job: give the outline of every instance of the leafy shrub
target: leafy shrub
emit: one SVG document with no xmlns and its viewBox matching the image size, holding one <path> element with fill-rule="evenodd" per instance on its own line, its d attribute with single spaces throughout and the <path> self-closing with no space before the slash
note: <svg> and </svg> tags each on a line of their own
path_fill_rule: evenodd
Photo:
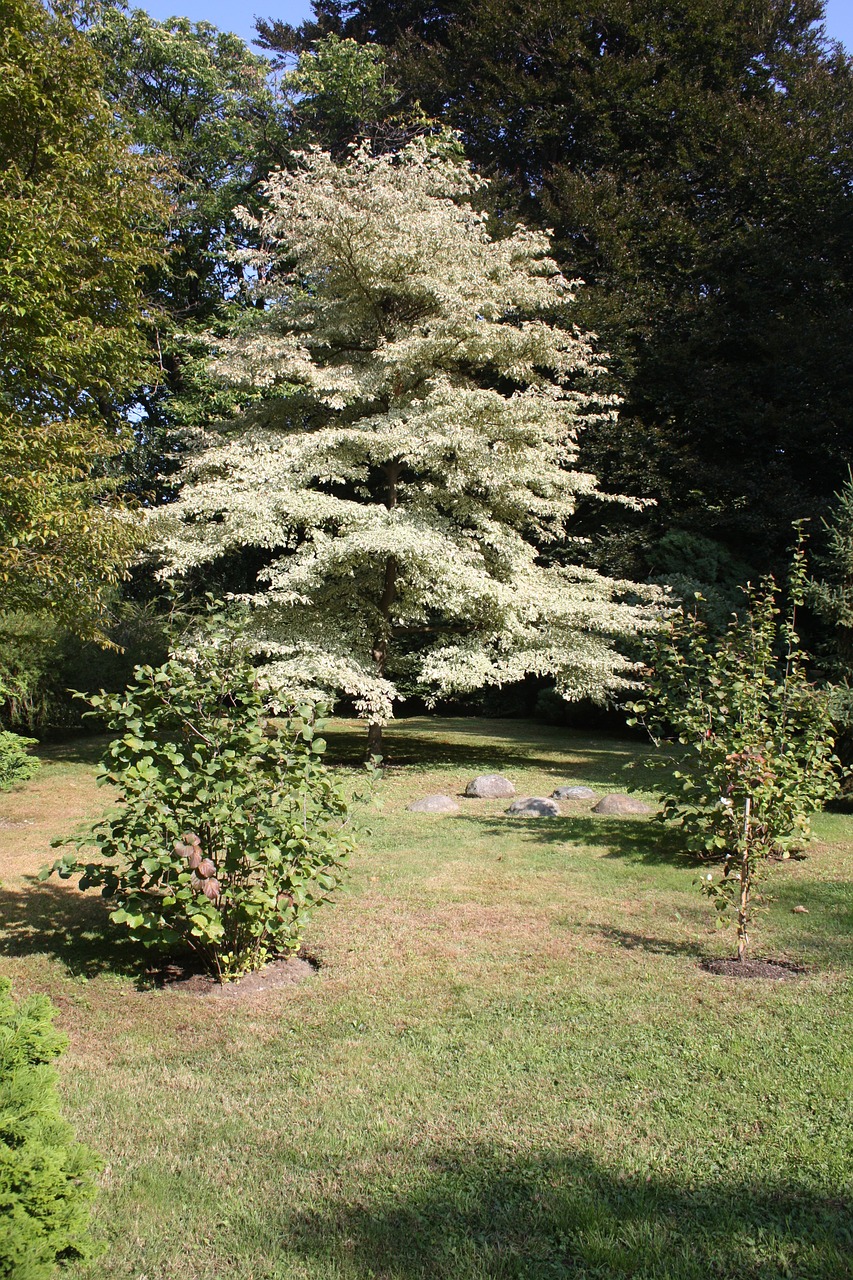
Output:
<svg viewBox="0 0 853 1280">
<path fill-rule="evenodd" d="M 141 941 L 162 945 L 189 944 L 223 980 L 260 967 L 271 957 L 296 951 L 311 912 L 336 889 L 350 845 L 350 804 L 320 760 L 325 747 L 310 707 L 281 725 L 267 722 L 269 700 L 234 628 L 199 645 L 188 657 L 173 657 L 159 668 L 137 667 L 135 684 L 122 695 L 97 695 L 87 700 L 118 734 L 107 749 L 99 777 L 117 789 L 121 806 L 78 837 L 55 842 L 75 846 L 41 875 L 80 876 L 80 888 L 99 887 L 115 904 L 110 918 Z M 102 860 L 81 861 L 81 851 L 95 844 Z"/>
<path fill-rule="evenodd" d="M 45 996 L 34 996 L 18 1004 L 12 1000 L 9 981 L 0 979 L 0 1276 L 23 1280 L 49 1280 L 57 1263 L 90 1257 L 94 1251 L 88 1236 L 89 1208 L 95 1194 L 94 1174 L 99 1164 L 93 1152 L 76 1142 L 70 1125 L 60 1114 L 56 1071 L 52 1063 L 65 1047 L 64 1037 L 53 1027 L 54 1010 Z"/>
<path fill-rule="evenodd" d="M 770 855 L 803 844 L 810 838 L 810 816 L 839 790 L 833 745 L 830 693 L 811 684 L 797 629 L 796 608 L 802 601 L 806 561 L 800 544 L 791 571 L 789 612 L 782 621 L 774 579 L 766 578 L 759 589 L 748 593 L 747 604 L 718 642 L 711 642 L 706 624 L 682 609 L 655 643 L 644 698 L 629 705 L 635 723 L 644 724 L 656 744 L 668 746 L 666 754 L 651 763 L 662 768 L 662 820 L 680 826 L 689 849 L 707 858 L 723 860 L 721 874 L 706 873 L 701 885 L 714 900 L 723 924 L 730 906 L 737 907 L 739 956 L 746 950 L 757 868 Z"/>
<path fill-rule="evenodd" d="M 13 784 L 30 778 L 39 768 L 39 761 L 28 753 L 27 747 L 35 743 L 34 739 L 24 737 L 5 730 L 0 730 L 0 791 L 9 789 Z"/>
</svg>

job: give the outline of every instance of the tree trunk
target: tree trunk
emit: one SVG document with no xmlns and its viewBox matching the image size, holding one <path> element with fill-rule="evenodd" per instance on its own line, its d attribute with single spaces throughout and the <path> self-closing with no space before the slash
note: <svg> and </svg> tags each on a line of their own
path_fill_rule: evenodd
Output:
<svg viewBox="0 0 853 1280">
<path fill-rule="evenodd" d="M 390 630 L 390 610 L 396 595 L 397 564 L 393 556 L 386 560 L 383 590 L 379 605 L 379 611 L 383 620 L 383 627 L 374 640 L 372 652 L 375 673 L 379 679 L 384 677 L 386 668 L 388 648 L 388 634 Z M 383 756 L 383 741 L 382 724 L 371 722 L 368 726 L 368 757 Z"/>
<path fill-rule="evenodd" d="M 386 670 L 389 638 L 391 627 L 391 610 L 395 600 L 398 567 L 395 557 L 389 556 L 385 563 L 383 587 L 378 607 L 382 620 L 382 625 L 373 642 L 372 655 L 375 672 L 378 678 L 383 678 Z M 394 460 L 385 467 L 386 486 L 385 504 L 389 511 L 397 505 L 397 483 L 402 470 L 402 461 Z M 383 756 L 383 725 L 372 722 L 368 726 L 368 757 Z"/>
<path fill-rule="evenodd" d="M 383 727 L 380 723 L 371 722 L 368 726 L 367 751 L 369 758 L 379 757 L 382 758 L 384 754 L 383 741 Z"/>
</svg>

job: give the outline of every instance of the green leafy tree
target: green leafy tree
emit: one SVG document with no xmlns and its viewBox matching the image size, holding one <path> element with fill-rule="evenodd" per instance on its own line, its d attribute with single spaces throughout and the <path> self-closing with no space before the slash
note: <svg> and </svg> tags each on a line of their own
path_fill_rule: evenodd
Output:
<svg viewBox="0 0 853 1280">
<path fill-rule="evenodd" d="M 63 1052 L 67 1039 L 53 1027 L 55 1011 L 45 996 L 37 995 L 17 1003 L 12 998 L 8 979 L 0 979 L 0 1276 L 7 1280 L 50 1280 L 59 1265 L 85 1260 L 95 1252 L 89 1233 L 89 1211 L 96 1192 L 94 1176 L 101 1163 L 90 1149 L 76 1142 L 70 1124 L 62 1117 L 54 1060 Z"/>
<path fill-rule="evenodd" d="M 61 9 L 48 9 L 36 0 L 1 0 L 0 11 L 0 608 L 49 615 L 82 634 L 101 634 L 110 598 L 138 544 L 138 529 L 127 508 L 113 498 L 102 461 L 121 449 L 126 432 L 117 406 L 123 395 L 145 375 L 146 349 L 139 272 L 158 258 L 156 227 L 164 209 L 147 161 L 131 149 L 103 96 L 101 66 L 90 45 Z"/>
<path fill-rule="evenodd" d="M 790 578 L 788 613 L 783 617 L 772 577 L 748 595 L 746 606 L 731 622 L 724 636 L 716 642 L 696 615 L 680 610 L 654 645 L 644 698 L 629 705 L 634 722 L 645 726 L 656 744 L 667 751 L 654 762 L 662 772 L 663 804 L 660 819 L 679 828 L 691 852 L 723 864 L 719 873 L 708 871 L 701 886 L 713 899 L 723 924 L 731 908 L 737 919 L 738 957 L 744 958 L 756 901 L 756 882 L 769 857 L 805 844 L 811 836 L 810 815 L 836 794 L 839 784 L 832 726 L 830 693 L 811 683 L 797 628 L 796 609 L 801 606 L 807 577 L 802 545 L 796 551 Z"/>
<path fill-rule="evenodd" d="M 245 272 L 233 253 L 244 241 L 238 206 L 258 207 L 262 184 L 272 169 L 288 162 L 290 126 L 285 99 L 272 81 L 268 61 L 250 52 L 242 40 L 206 22 L 193 23 L 184 17 L 157 22 L 142 10 L 104 3 L 86 29 L 87 38 L 104 66 L 105 94 L 138 149 L 158 171 L 160 185 L 170 204 L 160 230 L 165 253 L 146 275 L 144 285 L 150 320 L 151 376 L 134 387 L 126 405 L 135 422 L 136 445 L 125 461 L 125 484 L 146 496 L 168 487 L 173 452 L 181 450 L 182 433 L 233 411 L 235 400 L 221 385 L 214 385 L 206 372 L 207 334 L 220 328 L 241 302 Z"/>
<path fill-rule="evenodd" d="M 629 679 L 633 665 L 618 651 L 615 638 L 647 629 L 652 610 L 636 601 L 636 587 L 537 556 L 537 546 L 559 539 L 580 495 L 595 491 L 594 478 L 575 469 L 576 437 L 590 416 L 611 411 L 609 401 L 575 389 L 576 378 L 592 379 L 600 363 L 582 334 L 553 322 L 569 312 L 574 291 L 548 256 L 548 238 L 521 227 L 497 242 L 468 200 L 480 185 L 447 141 L 416 140 L 397 154 L 372 155 L 364 148 L 340 166 L 326 152 L 312 151 L 268 184 L 269 205 L 257 229 L 264 249 L 253 256 L 258 305 L 221 352 L 218 369 L 259 402 L 190 461 L 181 498 L 157 515 L 155 529 L 172 573 L 205 574 L 235 560 L 255 569 L 243 587 L 257 604 L 253 630 L 277 683 L 350 696 L 369 723 L 370 750 L 377 751 L 403 677 L 436 696 L 519 680 L 529 673 L 553 673 L 566 695 L 602 698 Z"/>
<path fill-rule="evenodd" d="M 270 693 L 260 688 L 257 669 L 248 660 L 238 631 L 221 628 L 158 668 L 138 667 L 135 684 L 121 695 L 95 695 L 88 701 L 117 734 L 107 750 L 98 779 L 116 789 L 121 806 L 75 839 L 56 842 L 76 846 L 40 874 L 78 877 L 81 889 L 98 887 L 114 904 L 110 919 L 145 943 L 159 947 L 183 944 L 197 952 L 222 981 L 263 966 L 269 958 L 295 952 L 311 914 L 336 889 L 350 845 L 350 804 L 320 759 L 326 745 L 316 732 L 320 725 L 308 708 L 284 724 L 269 721 Z M 94 845 L 100 859 L 80 857 Z"/>
<path fill-rule="evenodd" d="M 334 154 L 340 155 L 355 139 L 369 136 L 386 143 L 393 128 L 401 129 L 405 122 L 394 118 L 392 109 L 399 100 L 399 91 L 387 74 L 385 51 L 377 44 L 361 44 L 351 39 L 340 39 L 333 34 L 312 43 L 311 47 L 300 52 L 296 66 L 286 75 L 285 85 L 293 100 L 294 131 L 301 144 L 312 143 L 326 147 Z"/>
</svg>

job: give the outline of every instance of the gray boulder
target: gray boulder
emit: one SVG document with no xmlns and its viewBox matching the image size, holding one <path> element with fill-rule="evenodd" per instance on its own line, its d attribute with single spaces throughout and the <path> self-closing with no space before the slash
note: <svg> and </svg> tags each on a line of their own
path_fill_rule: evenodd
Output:
<svg viewBox="0 0 853 1280">
<path fill-rule="evenodd" d="M 470 781 L 466 787 L 464 794 L 468 797 L 483 798 L 509 798 L 516 794 L 514 785 L 502 775 L 492 774 L 477 777 Z"/>
<path fill-rule="evenodd" d="M 449 796 L 442 794 L 433 794 L 413 802 L 407 806 L 407 810 L 413 812 L 448 814 L 458 813 L 460 809 L 459 804 Z"/>
<path fill-rule="evenodd" d="M 591 788 L 584 786 L 564 786 L 556 788 L 551 794 L 553 798 L 557 799 L 576 800 L 593 800 L 597 799 L 597 793 Z"/>
<path fill-rule="evenodd" d="M 560 809 L 553 799 L 537 797 L 518 798 L 505 812 L 509 815 L 519 817 L 560 817 Z"/>
<path fill-rule="evenodd" d="M 651 808 L 642 801 L 635 797 L 627 794 L 614 793 L 606 796 L 593 807 L 592 812 L 603 815 L 631 815 L 648 814 L 652 812 Z"/>
</svg>

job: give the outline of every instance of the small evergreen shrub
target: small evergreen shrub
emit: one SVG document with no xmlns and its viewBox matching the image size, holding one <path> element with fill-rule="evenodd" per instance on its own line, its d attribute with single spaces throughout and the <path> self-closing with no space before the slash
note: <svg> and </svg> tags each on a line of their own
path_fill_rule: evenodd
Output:
<svg viewBox="0 0 853 1280">
<path fill-rule="evenodd" d="M 96 1191 L 93 1175 L 100 1165 L 94 1153 L 76 1141 L 70 1124 L 61 1116 L 54 1061 L 65 1048 L 65 1038 L 52 1026 L 55 1011 L 45 996 L 35 996 L 16 1004 L 12 998 L 8 979 L 0 979 L 0 1277 L 6 1280 L 49 1280 L 56 1265 L 91 1256 L 95 1252 L 88 1235 L 89 1210 Z"/>
<path fill-rule="evenodd" d="M 78 837 L 55 842 L 75 846 L 41 875 L 80 876 L 80 888 L 98 887 L 114 904 L 110 919 L 145 943 L 161 946 L 189 945 L 222 980 L 262 967 L 268 959 L 297 951 L 309 915 L 337 888 L 351 843 L 351 805 L 322 761 L 321 724 L 308 706 L 284 722 L 269 722 L 270 693 L 262 688 L 237 631 L 232 626 L 158 668 L 138 667 L 135 684 L 121 695 L 97 695 L 87 700 L 116 733 L 102 764 L 99 779 L 117 789 L 120 806 Z M 87 860 L 80 855 L 94 844 L 101 858 Z"/>
<path fill-rule="evenodd" d="M 23 737 L 12 732 L 0 729 L 0 791 L 10 789 L 15 783 L 27 780 L 36 772 L 40 762 L 28 752 L 27 747 L 36 744 L 34 739 Z"/>
</svg>

